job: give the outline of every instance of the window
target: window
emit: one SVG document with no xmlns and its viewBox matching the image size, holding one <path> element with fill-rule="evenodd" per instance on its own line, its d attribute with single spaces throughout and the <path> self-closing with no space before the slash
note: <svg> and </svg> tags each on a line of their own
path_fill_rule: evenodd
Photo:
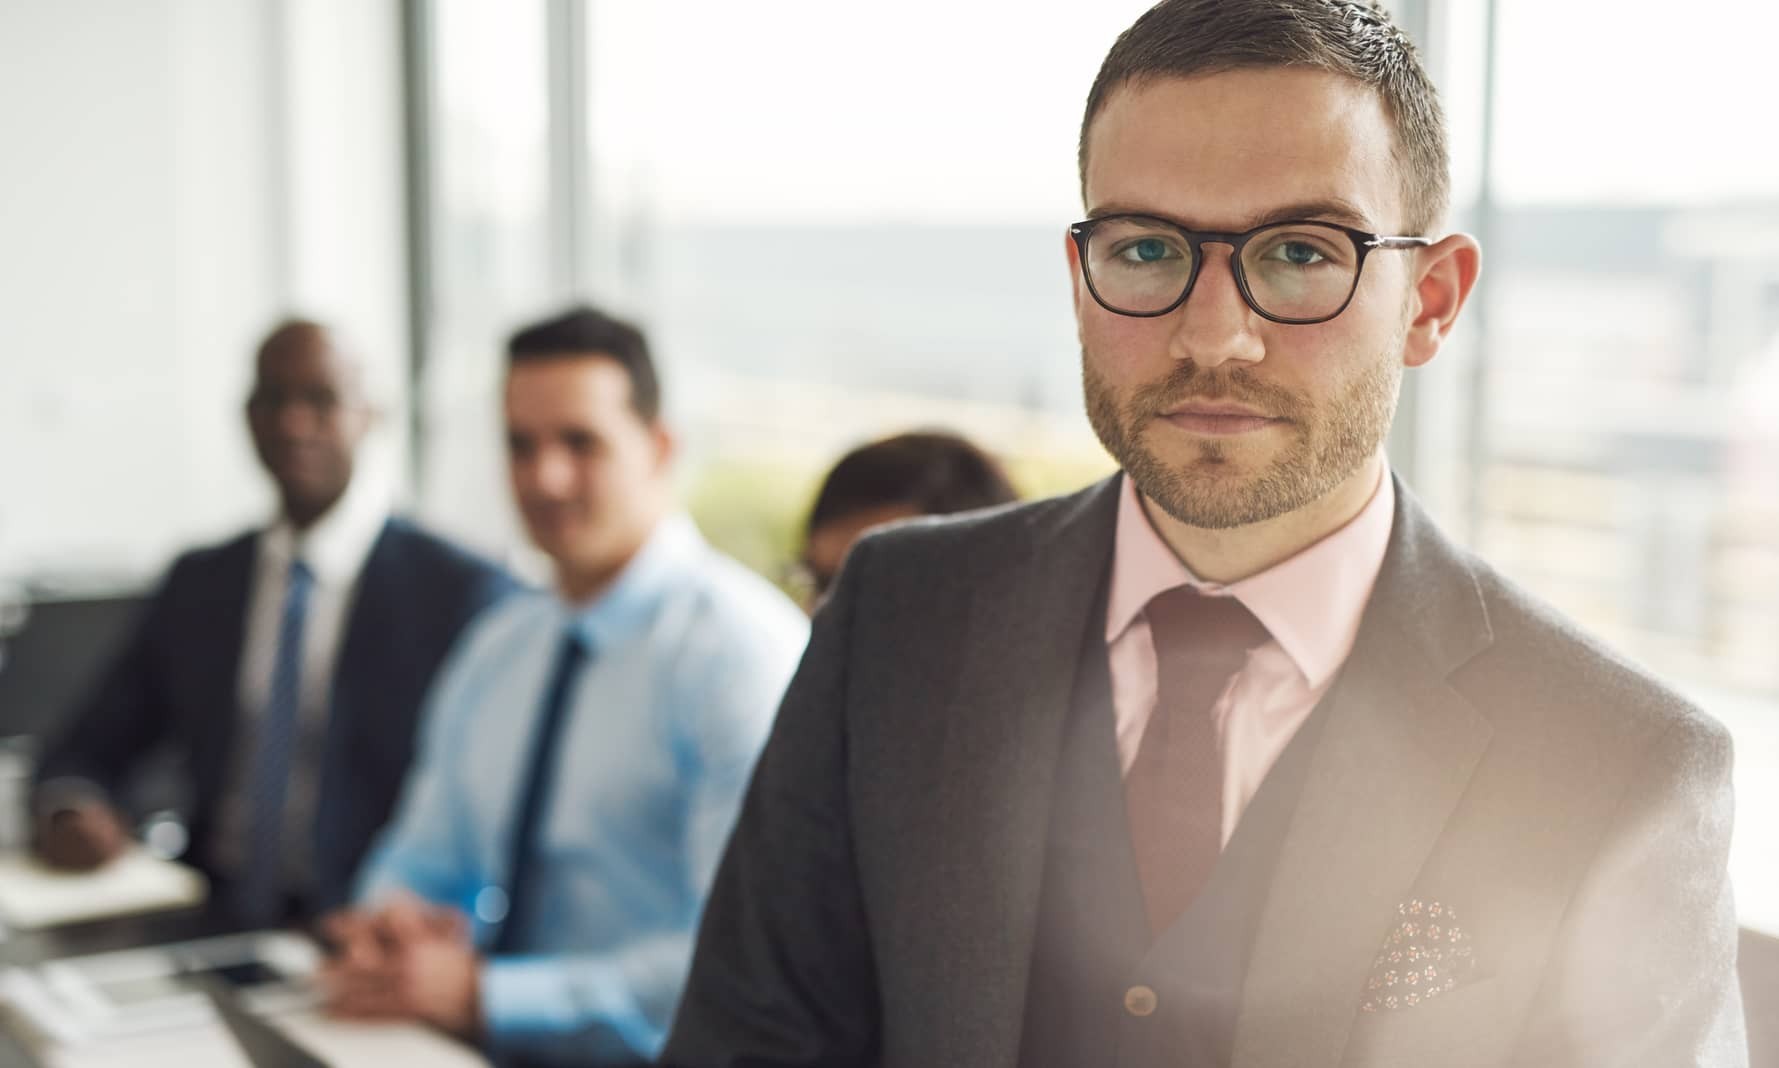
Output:
<svg viewBox="0 0 1779 1068">
<path fill-rule="evenodd" d="M 1758 845 L 1779 807 L 1779 564 L 1779 240 L 1779 141 L 1753 133 L 1751 102 L 1771 98 L 1767 44 L 1779 31 L 1779 11 L 1714 0 L 1654 20 L 1609 0 L 1498 0 L 1493 153 L 1485 183 L 1480 153 L 1485 0 L 1453 0 L 1444 7 L 1454 67 L 1471 71 L 1452 87 L 1465 226 L 1481 229 L 1486 242 L 1484 281 L 1449 405 L 1469 414 L 1473 436 L 1426 452 L 1443 514 L 1469 529 L 1481 554 L 1616 646 L 1681 686 L 1731 727 L 1737 741 L 1738 837 L 1733 864 L 1744 921 L 1779 929 L 1779 862 Z"/>
<path fill-rule="evenodd" d="M 1081 415 L 1079 368 L 1063 244 L 1066 225 L 1081 214 L 1074 147 L 1083 99 L 1106 46 L 1148 3 L 962 5 L 919 0 L 888 10 L 800 0 L 701 7 L 695 22 L 658 5 L 601 0 L 589 5 L 587 24 L 591 214 L 588 275 L 597 294 L 645 320 L 664 359 L 669 408 L 691 440 L 684 471 L 697 515 L 712 538 L 764 570 L 781 563 L 815 478 L 846 448 L 878 434 L 936 424 L 974 436 L 1003 456 L 1032 491 L 1073 487 L 1110 468 Z"/>
<path fill-rule="evenodd" d="M 552 218 L 549 75 L 546 6 L 541 0 L 441 0 L 428 6 L 429 76 L 424 87 L 429 111 L 430 270 L 425 312 L 430 339 L 420 388 L 422 407 L 419 499 L 425 514 L 447 529 L 487 548 L 511 552 L 519 541 L 504 474 L 499 401 L 503 340 L 516 325 L 544 311 L 561 286 L 552 269 L 553 234 L 560 222 Z"/>
<path fill-rule="evenodd" d="M 960 429 L 999 451 L 1032 493 L 1070 488 L 1111 467 L 1081 416 L 1077 352 L 1062 242 L 1080 209 L 1074 155 L 1081 104 L 1105 48 L 1148 2 L 1021 4 L 910 0 L 891 11 L 800 0 L 678 9 L 631 0 L 589 0 L 574 11 L 577 48 L 558 49 L 562 5 L 535 0 L 488 24 L 487 0 L 440 0 L 440 157 L 440 335 L 430 382 L 429 506 L 451 512 L 460 531 L 505 517 L 493 399 L 502 333 L 572 292 L 643 321 L 663 362 L 669 413 L 688 439 L 682 469 L 696 515 L 715 542 L 770 574 L 788 553 L 813 481 L 842 449 L 874 435 L 926 424 Z M 1743 818 L 1736 863 L 1745 911 L 1779 927 L 1779 869 L 1761 869 L 1750 839 L 1778 804 L 1779 693 L 1779 249 L 1779 142 L 1753 133 L 1779 13 L 1712 0 L 1672 18 L 1638 19 L 1612 0 L 1497 0 L 1493 82 L 1485 49 L 1491 0 L 1403 0 L 1397 15 L 1422 38 L 1451 118 L 1457 224 L 1484 237 L 1485 278 L 1454 343 L 1429 370 L 1413 374 L 1391 456 L 1447 527 L 1512 576 L 1696 697 L 1737 733 Z M 583 127 L 561 138 L 564 106 Z"/>
</svg>

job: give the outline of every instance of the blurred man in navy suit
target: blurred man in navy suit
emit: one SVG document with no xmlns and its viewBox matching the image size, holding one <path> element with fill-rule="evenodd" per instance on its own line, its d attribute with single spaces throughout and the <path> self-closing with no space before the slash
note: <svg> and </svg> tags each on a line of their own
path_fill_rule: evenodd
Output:
<svg viewBox="0 0 1779 1068">
<path fill-rule="evenodd" d="M 269 525 L 179 557 L 153 597 L 135 633 L 41 763 L 34 798 L 37 851 L 51 864 L 80 870 L 102 864 L 127 847 L 130 824 L 115 798 L 145 754 L 168 744 L 178 751 L 192 800 L 189 860 L 212 876 L 212 900 L 240 923 L 269 923 L 301 918 L 340 903 L 371 836 L 386 822 L 412 753 L 416 717 L 433 674 L 465 624 L 513 585 L 500 569 L 390 514 L 366 477 L 354 478 L 360 446 L 375 420 L 357 357 L 325 325 L 292 320 L 276 328 L 260 347 L 246 415 L 258 456 L 275 485 L 280 509 Z"/>
</svg>

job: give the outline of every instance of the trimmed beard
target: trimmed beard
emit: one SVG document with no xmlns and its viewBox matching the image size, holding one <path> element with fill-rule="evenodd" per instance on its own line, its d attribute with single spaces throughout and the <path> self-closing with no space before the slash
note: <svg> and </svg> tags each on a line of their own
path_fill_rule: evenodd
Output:
<svg viewBox="0 0 1779 1068">
<path fill-rule="evenodd" d="M 1299 393 L 1265 382 L 1245 366 L 1225 373 L 1204 372 L 1191 361 L 1180 362 L 1165 380 L 1139 388 L 1123 402 L 1083 351 L 1083 386 L 1088 418 L 1100 440 L 1142 494 L 1184 525 L 1206 529 L 1230 529 L 1266 521 L 1301 509 L 1326 496 L 1361 469 L 1380 448 L 1390 428 L 1403 371 L 1398 361 L 1383 359 L 1367 362 L 1334 397 L 1320 406 Z M 1242 449 L 1214 438 L 1203 438 L 1189 445 L 1197 454 L 1183 466 L 1171 466 L 1146 445 L 1143 438 L 1160 414 L 1190 398 L 1239 401 L 1287 422 L 1282 429 L 1293 438 L 1262 470 L 1244 476 L 1237 464 Z M 1400 352 L 1400 343 L 1383 351 Z"/>
</svg>

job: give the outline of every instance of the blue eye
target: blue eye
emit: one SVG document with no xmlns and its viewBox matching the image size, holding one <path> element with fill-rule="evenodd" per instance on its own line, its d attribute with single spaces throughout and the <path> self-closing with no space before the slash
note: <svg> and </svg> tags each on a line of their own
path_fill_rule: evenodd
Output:
<svg viewBox="0 0 1779 1068">
<path fill-rule="evenodd" d="M 1326 261 L 1329 257 L 1313 243 L 1296 240 L 1285 240 L 1273 245 L 1265 254 L 1265 258 L 1276 260 L 1295 267 L 1310 267 Z"/>
<path fill-rule="evenodd" d="M 1180 255 L 1171 242 L 1161 237 L 1139 237 L 1125 243 L 1118 249 L 1117 256 L 1128 263 L 1147 264 L 1179 259 Z"/>
</svg>

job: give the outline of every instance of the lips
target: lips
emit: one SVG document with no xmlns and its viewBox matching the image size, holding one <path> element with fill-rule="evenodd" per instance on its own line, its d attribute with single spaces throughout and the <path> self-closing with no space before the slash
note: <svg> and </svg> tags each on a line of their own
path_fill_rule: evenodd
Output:
<svg viewBox="0 0 1779 1068">
<path fill-rule="evenodd" d="M 1161 414 L 1159 418 L 1182 430 L 1206 436 L 1233 436 L 1255 432 L 1286 421 L 1241 405 L 1227 402 L 1190 402 L 1175 407 Z"/>
<path fill-rule="evenodd" d="M 275 443 L 270 450 L 269 459 L 272 466 L 279 470 L 295 472 L 305 472 L 319 467 L 325 460 L 324 450 L 306 444 L 284 443 Z"/>
<path fill-rule="evenodd" d="M 1265 413 L 1239 403 L 1207 401 L 1193 401 L 1178 405 L 1163 414 L 1170 416 L 1181 415 L 1224 417 L 1272 418 Z"/>
</svg>

